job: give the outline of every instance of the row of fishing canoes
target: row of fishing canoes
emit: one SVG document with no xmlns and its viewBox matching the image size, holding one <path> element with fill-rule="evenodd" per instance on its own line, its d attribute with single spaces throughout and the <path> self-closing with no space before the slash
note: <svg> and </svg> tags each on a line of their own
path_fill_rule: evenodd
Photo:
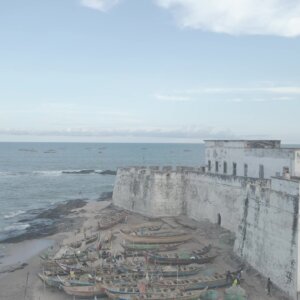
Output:
<svg viewBox="0 0 300 300">
<path fill-rule="evenodd" d="M 222 287 L 227 284 L 225 275 L 210 277 L 199 277 L 203 267 L 198 265 L 213 261 L 216 255 L 210 254 L 211 247 L 210 245 L 189 253 L 179 254 L 162 254 L 171 251 L 176 251 L 182 244 L 191 240 L 193 236 L 187 232 L 161 231 L 162 223 L 150 223 L 132 228 L 137 230 L 122 230 L 122 235 L 126 242 L 121 244 L 126 254 L 123 253 L 124 260 L 115 264 L 109 264 L 109 268 L 97 263 L 92 263 L 94 259 L 85 254 L 79 257 L 74 251 L 74 256 L 62 257 L 52 260 L 44 261 L 44 265 L 48 264 L 49 272 L 43 271 L 38 277 L 49 286 L 63 289 L 66 294 L 77 297 L 92 298 L 107 295 L 110 299 L 135 300 L 139 299 L 164 300 L 172 299 L 185 300 L 198 299 L 204 289 Z M 98 229 L 105 229 L 110 228 L 126 219 L 126 213 L 118 212 L 102 217 L 98 223 Z M 146 261 L 134 264 L 125 258 L 135 256 L 145 256 Z M 96 254 L 96 259 L 100 258 L 99 247 L 95 245 L 86 249 L 88 253 L 90 248 Z M 140 281 L 145 282 L 145 278 L 147 283 L 141 286 Z M 198 279 L 188 279 L 197 275 Z M 79 247 L 79 242 L 73 248 Z M 139 259 L 133 258 L 134 263 Z M 91 242 L 95 242 L 97 238 Z"/>
<path fill-rule="evenodd" d="M 135 279 L 128 276 L 123 278 L 117 275 L 114 277 L 100 278 L 100 282 L 96 279 L 92 281 L 68 280 L 64 278 L 46 276 L 39 273 L 39 277 L 48 285 L 52 287 L 60 287 L 69 295 L 85 297 L 103 296 L 108 291 L 109 293 L 119 297 L 132 296 L 132 295 L 139 296 L 146 294 L 148 295 L 148 299 L 162 299 L 164 293 L 165 297 L 177 291 L 185 292 L 185 294 L 177 295 L 181 297 L 194 295 L 198 294 L 188 293 L 187 292 L 230 286 L 231 282 L 228 282 L 225 274 L 215 274 L 214 276 L 194 279 L 160 280 L 148 283 L 142 289 Z M 185 299 L 185 298 L 172 298 L 170 299 Z M 137 299 L 135 298 L 124 298 L 127 299 Z M 111 298 L 115 300 L 120 298 Z"/>
</svg>

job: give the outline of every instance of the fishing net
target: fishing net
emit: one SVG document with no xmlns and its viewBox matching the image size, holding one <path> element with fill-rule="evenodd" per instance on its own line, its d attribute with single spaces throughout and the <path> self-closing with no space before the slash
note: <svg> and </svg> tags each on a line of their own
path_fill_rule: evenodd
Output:
<svg viewBox="0 0 300 300">
<path fill-rule="evenodd" d="M 231 287 L 225 290 L 225 295 L 224 300 L 245 300 L 247 299 L 245 290 L 238 286 L 236 287 Z"/>
<path fill-rule="evenodd" d="M 201 300 L 215 300 L 219 299 L 219 293 L 217 291 L 213 290 L 209 290 L 210 291 L 206 291 L 204 294 L 203 293 L 200 297 Z"/>
</svg>

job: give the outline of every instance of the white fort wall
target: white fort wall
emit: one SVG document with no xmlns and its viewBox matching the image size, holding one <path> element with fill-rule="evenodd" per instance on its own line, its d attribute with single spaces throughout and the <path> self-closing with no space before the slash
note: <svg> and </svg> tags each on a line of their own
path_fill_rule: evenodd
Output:
<svg viewBox="0 0 300 300">
<path fill-rule="evenodd" d="M 296 299 L 298 274 L 298 248 L 299 182 L 279 179 L 263 180 L 203 173 L 198 169 L 179 169 L 175 171 L 162 171 L 150 169 L 130 168 L 118 169 L 113 196 L 113 201 L 115 205 L 153 217 L 164 216 L 175 216 L 183 213 L 192 218 L 199 220 L 205 218 L 216 224 L 219 213 L 223 227 L 235 233 L 236 237 L 234 248 L 236 253 L 265 276 L 271 277 L 273 282 L 289 294 L 292 298 Z"/>
</svg>

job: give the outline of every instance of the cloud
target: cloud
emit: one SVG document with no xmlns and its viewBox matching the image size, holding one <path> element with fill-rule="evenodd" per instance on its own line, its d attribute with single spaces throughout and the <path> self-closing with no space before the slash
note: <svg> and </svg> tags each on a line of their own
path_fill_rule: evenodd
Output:
<svg viewBox="0 0 300 300">
<path fill-rule="evenodd" d="M 247 94 L 256 93 L 274 95 L 281 95 L 282 101 L 285 97 L 285 99 L 291 98 L 286 95 L 292 96 L 290 95 L 300 95 L 300 86 L 273 86 L 271 87 L 203 87 L 191 89 L 187 89 L 177 93 L 182 93 L 187 95 L 208 94 Z"/>
<path fill-rule="evenodd" d="M 155 94 L 156 99 L 163 101 L 177 102 L 202 101 L 216 101 L 237 102 L 235 103 L 244 102 L 264 102 L 295 101 L 300 94 L 300 87 L 296 86 L 267 86 L 265 87 L 202 87 L 198 88 L 174 91 L 166 94 Z"/>
<path fill-rule="evenodd" d="M 54 136 L 75 137 L 127 137 L 142 138 L 185 139 L 195 139 L 220 138 L 235 138 L 234 134 L 229 131 L 216 129 L 208 127 L 203 127 L 191 126 L 193 127 L 177 128 L 141 128 L 137 129 L 127 128 L 117 128 L 97 130 L 98 129 L 78 128 L 68 128 L 60 130 L 33 130 L 13 129 L 9 128 L 3 129 L 0 128 L 0 135 L 23 136 L 44 136 L 49 137 Z"/>
<path fill-rule="evenodd" d="M 162 101 L 171 102 L 187 102 L 192 100 L 191 98 L 186 96 L 170 95 L 158 94 L 154 94 L 155 98 Z"/>
<path fill-rule="evenodd" d="M 119 0 L 81 0 L 81 5 L 82 5 L 89 8 L 104 12 L 108 11 L 110 9 L 116 5 L 121 1 Z"/>
<path fill-rule="evenodd" d="M 287 97 L 283 96 L 285 97 L 270 97 L 252 98 L 237 98 L 227 99 L 227 102 L 233 102 L 237 103 L 248 102 L 283 102 L 295 100 L 296 99 L 291 97 Z"/>
<path fill-rule="evenodd" d="M 211 0 L 156 0 L 157 4 L 161 7 L 169 10 L 173 12 L 180 26 L 185 27 L 220 33 L 224 33 L 234 35 L 273 35 L 287 37 L 294 37 L 300 35 L 300 1 L 295 0 Z"/>
</svg>

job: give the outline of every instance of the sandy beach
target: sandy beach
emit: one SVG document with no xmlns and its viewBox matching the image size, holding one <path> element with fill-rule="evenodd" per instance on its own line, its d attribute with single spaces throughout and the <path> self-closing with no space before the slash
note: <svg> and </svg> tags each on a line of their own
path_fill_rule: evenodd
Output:
<svg viewBox="0 0 300 300">
<path fill-rule="evenodd" d="M 82 208 L 73 209 L 69 215 L 69 217 L 77 220 L 69 229 L 43 239 L 38 239 L 28 240 L 12 244 L 1 244 L 1 248 L 4 255 L 1 259 L 0 272 L 0 300 L 19 300 L 23 299 L 38 300 L 53 300 L 74 299 L 58 289 L 46 287 L 37 276 L 41 269 L 41 262 L 40 253 L 54 253 L 61 247 L 84 237 L 84 235 L 89 236 L 96 233 L 100 214 L 106 213 L 110 208 L 111 201 L 102 201 L 100 202 L 89 202 Z M 161 218 L 159 221 L 163 223 L 164 230 L 184 230 L 193 236 L 192 241 L 181 245 L 178 250 L 179 252 L 190 251 L 211 244 L 212 250 L 217 256 L 213 264 L 209 264 L 205 265 L 201 275 L 205 276 L 209 276 L 217 272 L 221 274 L 229 270 L 237 270 L 242 266 L 244 267 L 243 278 L 241 285 L 250 300 L 258 300 L 269 299 L 270 297 L 266 295 L 266 279 L 261 277 L 256 271 L 245 265 L 233 255 L 233 237 L 231 233 L 216 225 L 203 220 L 203 222 L 196 222 L 183 217 L 178 218 Z M 129 213 L 125 224 L 117 224 L 112 229 L 104 230 L 101 234 L 111 233 L 116 237 L 111 244 L 112 252 L 116 253 L 121 251 L 122 234 L 120 232 L 121 228 L 130 227 L 147 222 L 154 221 L 137 214 Z M 285 299 L 285 295 L 273 288 L 272 295 L 272 299 Z M 220 289 L 220 300 L 225 289 Z"/>
</svg>

